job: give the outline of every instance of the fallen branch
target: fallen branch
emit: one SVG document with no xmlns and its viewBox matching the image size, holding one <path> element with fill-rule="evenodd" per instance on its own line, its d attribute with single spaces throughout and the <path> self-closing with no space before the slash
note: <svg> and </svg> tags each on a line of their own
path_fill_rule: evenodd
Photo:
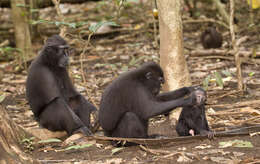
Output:
<svg viewBox="0 0 260 164">
<path fill-rule="evenodd" d="M 213 23 L 215 23 L 220 25 L 228 29 L 229 29 L 229 26 L 225 23 L 221 21 L 218 21 L 214 19 L 204 19 L 192 20 L 188 19 L 190 20 L 185 20 L 184 19 L 183 24 L 196 23 L 210 23 L 208 22 Z"/>
<path fill-rule="evenodd" d="M 244 63 L 256 65 L 254 64 L 260 64 L 260 60 L 258 59 L 254 59 L 246 57 L 241 57 L 241 62 Z M 217 55 L 219 56 L 203 56 L 204 58 L 209 59 L 220 59 L 234 61 L 234 58 L 232 57 L 223 56 Z M 215 67 L 214 69 L 216 69 Z"/>
<path fill-rule="evenodd" d="M 37 6 L 40 8 L 45 8 L 51 6 L 53 6 L 53 2 L 52 4 L 51 0 L 37 0 L 36 3 L 37 1 Z M 85 3 L 87 1 L 100 1 L 98 0 L 61 0 L 61 3 L 65 3 L 76 4 Z M 0 3 L 0 7 L 3 8 L 10 8 L 10 0 L 1 0 Z"/>
<path fill-rule="evenodd" d="M 238 91 L 234 90 L 236 91 L 231 91 L 227 93 L 223 94 L 222 95 L 211 99 L 211 101 L 223 98 L 224 97 L 235 94 L 239 93 L 242 91 Z"/>
<path fill-rule="evenodd" d="M 169 154 L 173 152 L 171 151 L 157 149 L 150 149 L 142 145 L 139 145 L 139 146 L 141 149 L 154 155 Z M 178 153 L 180 152 L 175 152 Z"/>
<path fill-rule="evenodd" d="M 207 105 L 210 107 L 217 107 L 232 108 L 236 108 L 246 106 L 254 105 L 258 105 L 260 104 L 260 100 L 249 100 L 251 101 L 238 102 L 234 104 L 229 105 L 231 104 L 223 104 L 211 105 Z"/>
<path fill-rule="evenodd" d="M 235 55 L 235 51 L 233 50 L 229 50 L 213 49 L 204 50 L 200 49 L 202 50 L 197 50 L 191 51 L 189 55 L 192 56 L 203 56 L 220 55 L 225 55 L 223 56 L 231 55 Z M 239 51 L 240 56 L 249 58 L 250 57 L 254 55 L 256 56 L 254 57 L 260 57 L 260 52 L 255 52 L 257 53 L 253 54 L 253 51 L 247 51 L 241 50 L 243 51 Z"/>
<path fill-rule="evenodd" d="M 193 142 L 197 142 L 199 140 L 208 139 L 208 137 L 207 136 L 203 136 L 197 135 L 198 136 L 194 136 L 176 137 L 172 138 L 156 139 L 151 139 L 131 138 L 119 138 L 115 137 L 95 136 L 91 136 L 86 138 L 90 140 L 92 140 L 93 139 L 99 141 L 121 141 L 126 142 L 124 141 L 145 145 L 160 145 L 170 143 L 187 143 L 187 141 Z M 255 125 L 257 126 L 253 126 L 236 129 L 225 131 L 215 132 L 214 138 L 215 137 L 228 137 L 244 135 L 248 135 L 253 132 L 260 132 L 260 125 Z"/>
</svg>

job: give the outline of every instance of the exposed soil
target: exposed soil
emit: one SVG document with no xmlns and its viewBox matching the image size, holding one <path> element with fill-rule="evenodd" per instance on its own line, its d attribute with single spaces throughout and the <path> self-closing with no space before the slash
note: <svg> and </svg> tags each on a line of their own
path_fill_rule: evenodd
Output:
<svg viewBox="0 0 260 164">
<path fill-rule="evenodd" d="M 132 69 L 149 60 L 159 62 L 159 49 L 154 40 L 153 21 L 150 3 L 129 3 L 121 12 L 121 16 L 118 22 L 121 26 L 116 28 L 112 27 L 102 33 L 93 36 L 84 56 L 83 69 L 80 65 L 80 53 L 85 42 L 77 42 L 75 35 L 69 42 L 75 50 L 71 58 L 70 74 L 78 90 L 89 100 L 98 106 L 104 88 L 120 73 Z M 61 142 L 42 144 L 29 144 L 24 150 L 43 163 L 164 163 L 190 162 L 195 163 L 260 163 L 260 134 L 254 136 L 244 135 L 216 138 L 212 140 L 206 139 L 164 144 L 159 144 L 155 146 L 145 146 L 145 150 L 138 146 L 126 147 L 113 154 L 116 149 L 109 142 L 91 141 L 83 141 L 93 145 L 84 149 L 63 150 L 69 146 Z M 190 51 L 202 50 L 199 36 L 208 23 L 185 23 L 185 20 L 190 20 L 189 14 L 184 10 L 183 23 L 185 53 L 192 80 L 192 85 L 201 85 L 207 76 L 211 74 L 212 80 L 209 84 L 207 92 L 208 96 L 207 115 L 210 127 L 215 131 L 224 130 L 230 128 L 260 124 L 260 103 L 252 103 L 253 100 L 260 100 L 260 81 L 259 58 L 250 56 L 250 62 L 244 62 L 242 66 L 244 81 L 246 88 L 245 94 L 234 92 L 237 88 L 236 68 L 232 55 L 217 55 L 193 56 Z M 18 124 L 26 129 L 39 126 L 34 120 L 25 97 L 25 89 L 26 71 L 16 71 L 17 62 L 12 61 L 0 63 L 0 95 L 5 94 L 5 99 L 1 104 L 5 106 L 11 118 Z M 116 5 L 111 1 L 91 2 L 79 5 L 63 5 L 64 15 L 70 21 L 81 21 L 85 18 L 91 22 L 95 22 L 112 17 L 116 15 Z M 237 38 L 248 36 L 248 40 L 240 45 L 240 50 L 260 52 L 259 24 L 260 20 L 259 11 L 254 11 L 254 21 L 256 25 L 249 28 L 248 5 L 244 1 L 236 5 L 237 11 L 236 15 L 239 20 Z M 149 133 L 161 134 L 170 137 L 177 137 L 174 124 L 166 116 L 159 116 L 150 120 Z M 202 3 L 199 9 L 201 15 L 217 20 L 221 19 L 214 8 Z M 224 148 L 219 147 L 220 142 L 239 140 L 251 142 L 254 147 L 238 147 L 234 145 Z M 216 25 L 224 37 L 224 44 L 221 49 L 226 50 L 231 49 L 229 30 L 220 25 Z M 41 19 L 53 19 L 56 11 L 52 8 L 48 8 L 41 11 Z M 217 71 L 221 73 L 224 84 L 223 88 L 219 87 L 214 80 L 214 74 Z M 36 53 L 40 50 L 43 38 L 33 44 Z M 1 13 L 9 15 L 10 10 L 4 9 Z M 86 82 L 82 81 L 82 70 L 84 71 Z M 230 72 L 230 76 L 226 76 L 222 71 Z M 103 135 L 100 128 L 96 135 Z M 42 38 L 47 37 L 42 33 Z M 33 146 L 33 150 L 29 149 Z"/>
</svg>

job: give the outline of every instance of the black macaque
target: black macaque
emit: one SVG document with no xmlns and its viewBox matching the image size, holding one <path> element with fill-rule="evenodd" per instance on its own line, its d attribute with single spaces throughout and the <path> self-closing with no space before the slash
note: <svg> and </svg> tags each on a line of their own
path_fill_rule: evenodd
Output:
<svg viewBox="0 0 260 164">
<path fill-rule="evenodd" d="M 218 32 L 215 27 L 210 27 L 206 29 L 201 35 L 201 42 L 203 46 L 205 49 L 216 48 L 220 48 L 222 45 L 222 37 L 221 33 Z"/>
<path fill-rule="evenodd" d="M 99 114 L 99 119 L 101 127 L 104 129 L 106 136 L 113 137 L 138 138 L 149 138 L 148 133 L 148 119 L 155 116 L 168 113 L 175 108 L 187 105 L 192 106 L 196 105 L 197 99 L 195 94 L 186 98 L 184 96 L 189 94 L 195 89 L 192 87 L 186 87 L 173 91 L 159 94 L 161 86 L 164 82 L 164 77 L 163 72 L 159 65 L 153 62 L 149 62 L 136 69 L 128 72 L 121 75 L 110 84 L 105 90 L 102 96 Z"/>
<path fill-rule="evenodd" d="M 220 0 L 222 4 L 223 3 L 225 4 L 229 1 L 225 0 Z"/>
<path fill-rule="evenodd" d="M 48 129 L 52 131 L 66 131 L 70 135 L 75 133 L 80 132 L 86 135 L 92 135 L 91 131 L 89 130 L 90 126 L 90 113 L 97 109 L 85 99 L 80 93 L 76 91 L 70 79 L 67 71 L 67 67 L 69 60 L 69 47 L 64 39 L 57 35 L 55 35 L 47 39 L 46 43 L 41 51 L 39 55 L 32 63 L 30 67 L 26 84 L 26 95 L 35 118 L 39 123 L 43 127 Z"/>
<path fill-rule="evenodd" d="M 213 138 L 214 134 L 209 128 L 205 113 L 205 112 L 206 93 L 202 88 L 198 88 L 192 92 L 191 95 L 196 95 L 197 99 L 197 101 L 196 105 L 186 106 L 184 106 L 179 117 L 178 122 L 176 128 L 176 130 L 179 136 L 192 136 L 197 135 L 208 136 L 208 138 Z"/>
</svg>

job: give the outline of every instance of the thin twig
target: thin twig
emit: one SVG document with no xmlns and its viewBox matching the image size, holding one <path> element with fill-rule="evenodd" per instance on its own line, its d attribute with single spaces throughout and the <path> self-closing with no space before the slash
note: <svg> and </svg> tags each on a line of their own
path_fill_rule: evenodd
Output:
<svg viewBox="0 0 260 164">
<path fill-rule="evenodd" d="M 227 96 L 235 94 L 242 92 L 240 91 L 235 90 L 230 92 L 229 92 L 217 97 L 211 99 L 211 100 L 215 100 L 220 99 Z"/>
<path fill-rule="evenodd" d="M 238 45 L 236 43 L 234 27 L 234 0 L 230 0 L 230 30 L 232 41 L 232 45 L 235 52 L 235 60 L 237 72 L 238 88 L 239 91 L 243 91 L 244 88 L 243 81 L 241 66 L 241 58 L 240 60 Z"/>
<path fill-rule="evenodd" d="M 9 43 L 9 40 L 5 40 L 4 42 L 0 43 L 0 47 L 4 47 L 8 45 L 9 45 L 10 41 Z"/>
<path fill-rule="evenodd" d="M 223 19 L 226 23 L 229 23 L 229 16 L 225 9 L 225 6 L 219 1 L 221 0 L 213 0 L 213 4 L 214 3 L 216 7 Z M 232 18 L 233 20 L 233 17 Z"/>
<path fill-rule="evenodd" d="M 254 105 L 258 105 L 259 107 L 260 103 L 260 100 L 252 100 L 248 101 L 240 102 L 233 104 L 222 104 L 212 105 L 208 105 L 211 107 L 215 107 L 230 108 L 235 108 L 240 107 Z"/>
<path fill-rule="evenodd" d="M 60 0 L 52 0 L 52 1 L 55 6 L 56 11 L 59 19 L 59 21 L 64 22 L 64 20 L 65 20 L 63 15 L 59 6 L 60 2 Z M 60 36 L 65 37 L 67 29 L 66 26 L 62 25 L 60 29 Z"/>
<path fill-rule="evenodd" d="M 150 149 L 142 145 L 139 145 L 140 148 L 145 151 L 155 155 L 166 154 L 171 154 L 172 152 L 171 151 L 156 149 Z"/>
<path fill-rule="evenodd" d="M 220 25 L 228 29 L 229 29 L 229 26 L 225 23 L 221 21 L 218 21 L 214 19 L 210 19 L 206 18 L 208 19 L 204 19 L 192 20 L 193 19 L 185 20 L 183 22 L 184 24 L 193 23 L 206 23 L 210 22 L 211 23 L 215 23 Z"/>
<path fill-rule="evenodd" d="M 80 62 L 81 74 L 83 82 L 85 85 L 86 86 L 87 83 L 84 71 L 84 59 L 83 59 L 87 49 L 90 43 L 91 35 L 92 37 L 93 33 L 90 33 L 88 37 L 88 39 L 83 49 L 83 50 L 80 55 Z M 99 107 L 97 105 L 90 94 L 89 89 L 88 91 L 87 87 L 84 88 L 86 88 L 86 91 L 91 103 L 97 108 Z"/>
<path fill-rule="evenodd" d="M 235 51 L 233 50 L 228 50 L 214 49 L 204 50 L 200 49 L 202 50 L 195 50 L 190 52 L 190 55 L 193 56 L 203 56 L 218 55 L 235 55 Z M 251 51 L 240 51 L 240 55 L 246 57 L 251 57 L 253 54 L 253 52 Z M 256 57 L 260 57 L 260 52 L 257 52 L 255 53 Z"/>
</svg>

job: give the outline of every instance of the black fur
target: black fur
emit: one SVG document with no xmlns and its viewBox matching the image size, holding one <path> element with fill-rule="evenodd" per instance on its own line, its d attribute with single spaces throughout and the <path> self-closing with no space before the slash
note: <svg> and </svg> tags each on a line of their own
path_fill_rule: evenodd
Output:
<svg viewBox="0 0 260 164">
<path fill-rule="evenodd" d="M 180 115 L 178 121 L 176 128 L 176 130 L 179 136 L 189 136 L 191 135 L 190 130 L 192 130 L 194 131 L 194 135 L 206 135 L 210 138 L 214 137 L 213 136 L 213 132 L 211 132 L 210 127 L 209 129 L 207 118 L 206 120 L 205 109 L 206 93 L 203 89 L 199 88 L 192 92 L 193 95 L 196 95 L 197 99 L 197 105 L 185 106 L 184 106 Z"/>
<path fill-rule="evenodd" d="M 221 33 L 218 32 L 215 27 L 211 27 L 207 28 L 202 34 L 201 37 L 201 42 L 202 44 L 205 49 L 216 48 L 220 48 L 222 45 L 222 37 Z"/>
<path fill-rule="evenodd" d="M 30 67 L 26 84 L 26 93 L 29 104 L 33 112 L 36 119 L 40 124 L 42 126 L 52 131 L 61 131 L 65 130 L 69 135 L 79 131 L 87 135 L 91 135 L 91 131 L 88 129 L 90 125 L 90 113 L 96 109 L 93 105 L 88 102 L 80 93 L 76 91 L 69 77 L 67 70 L 67 66 L 69 61 L 68 52 L 68 46 L 65 40 L 57 35 L 55 35 L 47 39 L 46 43 L 43 48 L 39 55 L 32 63 Z"/>
<path fill-rule="evenodd" d="M 178 107 L 186 105 L 196 105 L 196 97 L 190 97 L 184 98 L 184 96 L 190 93 L 193 89 L 193 87 L 186 87 L 170 92 L 159 94 L 162 82 L 164 84 L 164 77 L 163 72 L 159 65 L 153 62 L 149 62 L 134 70 L 125 73 L 121 75 L 106 88 L 102 96 L 99 115 L 100 124 L 105 131 L 105 135 L 113 137 L 142 138 L 149 138 L 147 131 L 148 129 L 148 119 L 161 114 L 165 114 Z"/>
</svg>

